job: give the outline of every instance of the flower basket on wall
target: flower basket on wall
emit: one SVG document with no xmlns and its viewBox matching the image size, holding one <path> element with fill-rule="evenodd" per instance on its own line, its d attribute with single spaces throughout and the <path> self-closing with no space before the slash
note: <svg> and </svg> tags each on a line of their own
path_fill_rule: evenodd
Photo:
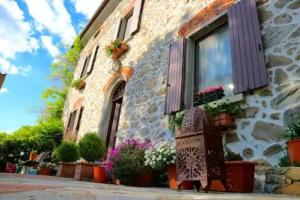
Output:
<svg viewBox="0 0 300 200">
<path fill-rule="evenodd" d="M 217 127 L 222 128 L 226 128 L 233 127 L 234 125 L 234 119 L 231 114 L 224 112 L 223 112 L 219 114 L 215 117 L 214 118 L 214 125 Z"/>
<path fill-rule="evenodd" d="M 78 80 L 74 80 L 71 85 L 73 87 L 78 90 L 83 90 L 85 88 L 86 84 L 86 82 L 82 79 L 76 79 Z"/>
<path fill-rule="evenodd" d="M 106 55 L 110 57 L 111 55 L 114 60 L 118 60 L 128 49 L 128 45 L 123 41 L 119 39 L 118 39 L 114 41 L 112 41 L 109 45 L 108 44 L 105 48 Z"/>
<path fill-rule="evenodd" d="M 209 87 L 202 90 L 198 93 L 194 95 L 194 104 L 195 106 L 200 105 L 206 104 L 223 98 L 224 96 L 224 90 L 223 86 L 212 86 L 214 87 Z"/>
</svg>

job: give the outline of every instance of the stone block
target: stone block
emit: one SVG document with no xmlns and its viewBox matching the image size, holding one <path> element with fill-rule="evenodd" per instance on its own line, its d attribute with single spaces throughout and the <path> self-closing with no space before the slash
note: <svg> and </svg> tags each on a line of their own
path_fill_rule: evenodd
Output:
<svg viewBox="0 0 300 200">
<path fill-rule="evenodd" d="M 296 183 L 294 183 L 290 185 L 286 185 L 282 186 L 277 189 L 276 189 L 275 193 L 280 194 L 295 195 L 300 195 L 300 182 Z"/>
<path fill-rule="evenodd" d="M 286 174 L 286 177 L 294 181 L 300 181 L 300 167 L 295 167 L 291 168 Z"/>
</svg>

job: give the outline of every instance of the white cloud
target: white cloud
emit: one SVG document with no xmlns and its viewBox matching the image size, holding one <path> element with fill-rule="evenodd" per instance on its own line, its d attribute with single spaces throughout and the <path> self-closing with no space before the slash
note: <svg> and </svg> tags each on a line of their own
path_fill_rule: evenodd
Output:
<svg viewBox="0 0 300 200">
<path fill-rule="evenodd" d="M 8 89 L 3 87 L 0 89 L 0 94 L 7 93 L 8 91 Z"/>
<path fill-rule="evenodd" d="M 16 53 L 28 52 L 32 52 L 39 47 L 37 40 L 32 36 L 33 32 L 32 31 L 32 26 L 30 23 L 23 21 L 25 20 L 23 11 L 19 7 L 16 1 L 6 0 L 1 0 L 0 3 L 0 56 L 6 58 L 14 58 Z"/>
<path fill-rule="evenodd" d="M 45 29 L 51 33 L 59 36 L 65 44 L 71 44 L 76 33 L 74 28 L 71 23 L 71 19 L 70 15 L 64 5 L 64 0 L 23 0 L 26 4 L 28 8 L 30 14 L 35 21 L 35 25 L 38 30 L 41 31 Z"/>
<path fill-rule="evenodd" d="M 103 0 L 71 0 L 75 6 L 76 12 L 81 13 L 87 17 L 89 19 L 91 18 L 99 6 L 102 4 Z"/>
<path fill-rule="evenodd" d="M 54 45 L 51 37 L 49 36 L 42 36 L 41 38 L 44 48 L 46 48 L 51 56 L 54 57 L 58 56 L 60 53 L 59 49 Z"/>
<path fill-rule="evenodd" d="M 3 58 L 0 57 L 0 70 L 2 73 L 13 74 L 15 75 L 18 74 L 25 76 L 28 76 L 31 70 L 31 66 L 28 66 L 18 67 L 12 64 L 7 60 Z"/>
</svg>

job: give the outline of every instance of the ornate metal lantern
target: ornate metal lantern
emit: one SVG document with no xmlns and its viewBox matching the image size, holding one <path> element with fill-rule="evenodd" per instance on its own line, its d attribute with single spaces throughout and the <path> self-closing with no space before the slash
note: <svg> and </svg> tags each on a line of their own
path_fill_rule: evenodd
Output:
<svg viewBox="0 0 300 200">
<path fill-rule="evenodd" d="M 182 128 L 176 131 L 176 163 L 177 179 L 180 186 L 183 181 L 194 181 L 198 191 L 199 191 L 201 185 L 203 189 L 207 192 L 211 184 L 211 180 L 220 180 L 226 189 L 226 173 L 224 157 L 224 153 L 221 133 L 215 129 L 205 111 L 197 107 L 194 107 L 186 113 L 182 123 Z"/>
</svg>

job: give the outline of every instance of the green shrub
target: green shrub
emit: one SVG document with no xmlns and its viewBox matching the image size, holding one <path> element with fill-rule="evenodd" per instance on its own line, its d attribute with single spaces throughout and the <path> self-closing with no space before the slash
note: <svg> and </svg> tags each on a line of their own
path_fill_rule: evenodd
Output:
<svg viewBox="0 0 300 200">
<path fill-rule="evenodd" d="M 228 161 L 239 161 L 243 160 L 242 156 L 240 154 L 232 152 L 233 151 L 227 150 L 225 154 L 225 160 Z"/>
<path fill-rule="evenodd" d="M 103 140 L 94 133 L 87 133 L 79 142 L 79 155 L 84 159 L 89 162 L 94 162 L 103 158 L 105 151 L 105 146 Z"/>
<path fill-rule="evenodd" d="M 290 117 L 291 122 L 288 124 L 288 128 L 282 136 L 285 139 L 289 140 L 300 139 L 300 114 L 297 115 L 292 117 Z"/>
<path fill-rule="evenodd" d="M 63 141 L 61 145 L 55 150 L 57 154 L 57 155 L 59 161 L 68 162 L 73 162 L 79 159 L 79 157 L 78 146 L 73 142 L 71 142 Z"/>
</svg>

